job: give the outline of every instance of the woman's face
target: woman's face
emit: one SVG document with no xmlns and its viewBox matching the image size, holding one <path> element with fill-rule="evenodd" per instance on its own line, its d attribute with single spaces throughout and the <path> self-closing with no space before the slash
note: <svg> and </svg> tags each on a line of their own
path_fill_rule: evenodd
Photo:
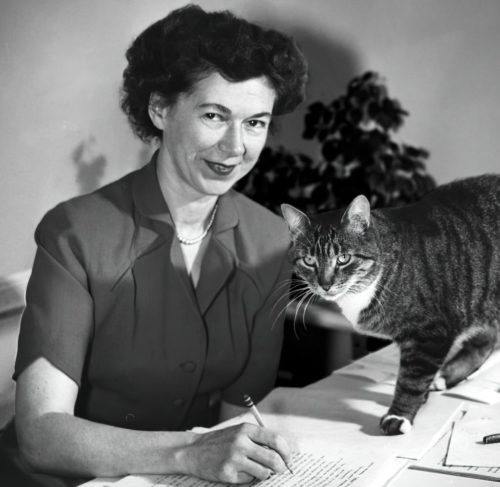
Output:
<svg viewBox="0 0 500 487">
<path fill-rule="evenodd" d="M 212 74 L 198 82 L 190 93 L 181 94 L 175 104 L 162 109 L 160 120 L 152 121 L 163 130 L 162 150 L 166 155 L 162 162 L 166 165 L 165 170 L 181 188 L 195 195 L 221 195 L 227 191 L 254 167 L 266 140 L 276 94 L 266 77 L 255 78 L 240 82 L 230 82 L 217 73 Z"/>
</svg>

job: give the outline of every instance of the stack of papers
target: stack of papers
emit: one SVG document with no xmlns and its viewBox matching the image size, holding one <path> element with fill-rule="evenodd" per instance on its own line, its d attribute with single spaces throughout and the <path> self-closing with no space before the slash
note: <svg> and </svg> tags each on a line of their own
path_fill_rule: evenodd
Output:
<svg viewBox="0 0 500 487">
<path fill-rule="evenodd" d="M 485 436 L 496 433 L 500 433 L 500 410 L 497 405 L 496 407 L 471 407 L 466 413 L 462 419 L 454 424 L 445 461 L 445 465 L 452 466 L 464 466 L 491 467 L 500 469 L 500 443 L 488 444 L 484 444 L 483 439 Z"/>
<path fill-rule="evenodd" d="M 375 486 L 378 473 L 375 463 L 381 464 L 375 461 L 367 462 L 358 456 L 338 454 L 333 458 L 305 453 L 295 453 L 292 458 L 291 466 L 293 474 L 288 472 L 274 475 L 263 481 L 255 481 L 246 485 L 251 486 L 256 485 L 264 487 L 302 487 L 306 486 L 323 487 L 362 487 Z M 216 483 L 182 475 L 130 475 L 113 484 L 113 487 L 228 487 L 231 484 Z M 386 457 L 383 464 L 387 464 Z"/>
<path fill-rule="evenodd" d="M 500 481 L 500 443 L 492 444 L 483 444 L 483 437 L 490 434 L 500 432 L 500 406 L 469 406 L 461 418 L 454 423 L 452 428 L 421 460 L 410 466 L 412 468 L 490 480 Z"/>
</svg>

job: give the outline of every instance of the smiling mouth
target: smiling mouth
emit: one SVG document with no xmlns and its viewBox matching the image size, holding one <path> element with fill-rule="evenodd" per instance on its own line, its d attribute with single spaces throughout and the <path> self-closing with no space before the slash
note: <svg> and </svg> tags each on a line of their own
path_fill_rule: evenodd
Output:
<svg viewBox="0 0 500 487">
<path fill-rule="evenodd" d="M 203 160 L 207 165 L 215 174 L 223 176 L 226 176 L 232 173 L 236 167 L 236 165 L 228 165 L 212 162 L 207 160 Z"/>
</svg>

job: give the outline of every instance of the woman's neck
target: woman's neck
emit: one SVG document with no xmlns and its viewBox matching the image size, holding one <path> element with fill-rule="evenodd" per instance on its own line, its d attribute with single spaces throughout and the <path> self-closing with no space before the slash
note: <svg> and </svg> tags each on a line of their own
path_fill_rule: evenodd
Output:
<svg viewBox="0 0 500 487">
<path fill-rule="evenodd" d="M 168 154 L 161 147 L 158 155 L 157 168 L 157 176 L 162 194 L 167 204 L 176 228 L 177 233 L 186 238 L 194 238 L 201 234 L 205 229 L 211 217 L 217 201 L 217 196 L 200 194 L 193 188 L 184 181 L 173 171 L 167 171 L 168 166 L 173 167 L 170 163 Z"/>
</svg>

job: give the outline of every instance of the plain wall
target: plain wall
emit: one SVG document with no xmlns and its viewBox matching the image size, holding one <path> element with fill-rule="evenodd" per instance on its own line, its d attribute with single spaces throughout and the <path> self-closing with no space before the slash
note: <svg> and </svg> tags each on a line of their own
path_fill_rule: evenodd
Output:
<svg viewBox="0 0 500 487">
<path fill-rule="evenodd" d="M 0 9 L 0 277 L 31 267 L 34 254 L 33 232 L 42 215 L 59 201 L 92 190 L 136 168 L 147 160 L 151 151 L 133 136 L 119 108 L 118 95 L 126 48 L 135 36 L 151 23 L 185 2 L 170 0 L 1 0 Z M 440 183 L 454 178 L 499 170 L 500 138 L 500 100 L 498 86 L 500 75 L 500 2 L 496 0 L 293 0 L 200 0 L 199 4 L 209 10 L 231 8 L 235 13 L 295 35 L 310 61 L 311 79 L 307 102 L 297 113 L 282 122 L 282 131 L 271 144 L 285 144 L 289 150 L 314 153 L 316 147 L 301 140 L 302 117 L 307 103 L 320 100 L 327 102 L 342 93 L 348 80 L 370 68 L 385 76 L 391 96 L 398 98 L 410 114 L 398 137 L 409 144 L 426 147 L 432 153 L 427 169 Z"/>
</svg>

